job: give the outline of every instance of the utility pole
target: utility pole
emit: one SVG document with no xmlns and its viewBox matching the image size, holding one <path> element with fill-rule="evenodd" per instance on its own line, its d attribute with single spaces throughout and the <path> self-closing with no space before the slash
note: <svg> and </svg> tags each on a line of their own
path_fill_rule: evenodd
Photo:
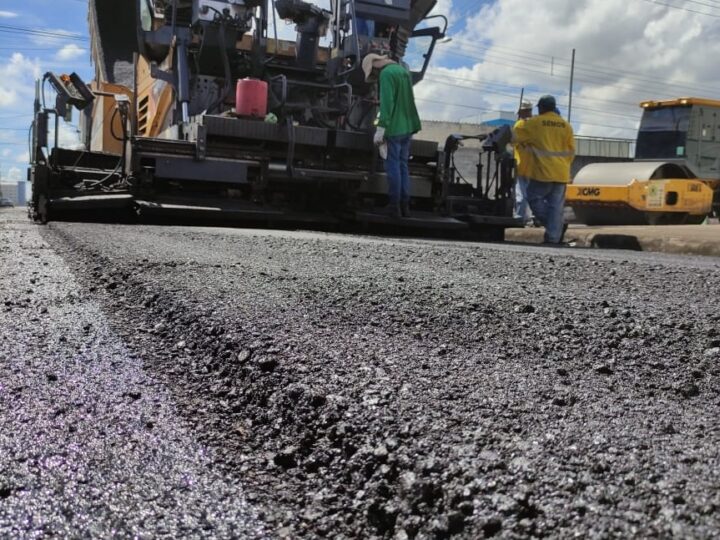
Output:
<svg viewBox="0 0 720 540">
<path fill-rule="evenodd" d="M 569 100 L 568 113 L 568 124 L 571 120 L 572 107 L 573 91 L 574 77 L 575 63 L 576 49 L 573 49 L 572 52 L 571 70 L 570 77 Z"/>
<path fill-rule="evenodd" d="M 524 98 L 524 86 L 521 90 L 519 107 L 518 108 L 518 112 L 521 108 L 522 110 L 522 106 Z"/>
</svg>

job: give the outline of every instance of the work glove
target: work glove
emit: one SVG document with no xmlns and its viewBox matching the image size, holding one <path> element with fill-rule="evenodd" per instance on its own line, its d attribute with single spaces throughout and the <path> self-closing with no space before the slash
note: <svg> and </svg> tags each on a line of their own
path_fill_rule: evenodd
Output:
<svg viewBox="0 0 720 540">
<path fill-rule="evenodd" d="M 377 127 L 375 132 L 373 141 L 376 146 L 381 146 L 383 143 L 385 139 L 384 134 L 385 136 L 385 128 L 381 127 Z"/>
<path fill-rule="evenodd" d="M 387 160 L 387 151 L 388 151 L 387 147 L 387 143 L 388 142 L 384 141 L 378 147 L 379 154 L 380 156 L 383 160 Z"/>
</svg>

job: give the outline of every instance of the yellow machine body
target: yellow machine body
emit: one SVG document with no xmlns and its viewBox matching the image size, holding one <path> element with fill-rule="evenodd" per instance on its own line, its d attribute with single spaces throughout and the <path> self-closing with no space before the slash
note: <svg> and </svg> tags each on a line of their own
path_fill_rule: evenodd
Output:
<svg viewBox="0 0 720 540">
<path fill-rule="evenodd" d="M 122 154 L 122 139 L 123 125 L 120 117 L 116 112 L 116 95 L 124 95 L 133 103 L 133 96 L 131 90 L 121 85 L 95 81 L 89 86 L 96 95 L 92 110 L 90 128 L 89 149 L 92 151 L 118 155 Z"/>
<path fill-rule="evenodd" d="M 661 224 L 701 223 L 711 214 L 720 190 L 720 136 L 720 122 L 715 123 L 720 114 L 720 101 L 694 98 L 680 98 L 672 100 L 643 102 L 641 106 L 644 110 L 636 146 L 636 161 L 627 163 L 598 163 L 588 165 L 579 171 L 568 188 L 566 202 L 574 211 L 578 220 L 588 225 Z"/>
<path fill-rule="evenodd" d="M 591 205 L 600 204 L 609 207 L 628 206 L 633 209 L 643 212 L 684 212 L 693 215 L 706 215 L 711 211 L 713 195 L 712 183 L 699 180 L 675 179 L 651 180 L 639 180 L 633 179 L 628 186 L 587 186 L 571 185 L 569 191 L 569 195 L 578 206 L 586 203 Z"/>
</svg>

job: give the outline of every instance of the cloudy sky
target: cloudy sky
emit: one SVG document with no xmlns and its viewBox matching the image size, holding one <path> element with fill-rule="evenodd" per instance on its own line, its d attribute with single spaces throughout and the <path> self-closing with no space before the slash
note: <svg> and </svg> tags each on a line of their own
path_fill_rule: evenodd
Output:
<svg viewBox="0 0 720 540">
<path fill-rule="evenodd" d="M 500 111 L 516 110 L 521 90 L 533 101 L 546 92 L 556 94 L 563 115 L 567 115 L 571 54 L 576 49 L 575 91 L 573 98 L 572 123 L 579 134 L 609 137 L 633 138 L 639 116 L 638 102 L 645 99 L 690 96 L 720 98 L 720 72 L 712 62 L 720 56 L 720 0 L 543 0 L 439 0 L 437 11 L 449 16 L 452 41 L 438 46 L 426 79 L 415 91 L 423 118 L 470 122 L 497 117 Z M 33 81 L 46 71 L 69 72 L 74 70 L 89 80 L 92 72 L 87 47 L 86 0 L 0 0 L 0 172 L 3 178 L 24 178 L 27 165 L 27 129 L 32 117 Z M 63 140 L 72 141 L 72 125 L 63 131 Z"/>
</svg>

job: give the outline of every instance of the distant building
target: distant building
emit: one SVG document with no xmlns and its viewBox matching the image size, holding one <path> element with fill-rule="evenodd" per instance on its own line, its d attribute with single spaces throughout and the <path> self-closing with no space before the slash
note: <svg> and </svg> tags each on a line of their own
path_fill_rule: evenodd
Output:
<svg viewBox="0 0 720 540">
<path fill-rule="evenodd" d="M 17 182 L 0 182 L 0 196 L 9 199 L 17 206 L 24 206 L 26 203 L 25 181 L 21 181 Z"/>
<path fill-rule="evenodd" d="M 507 125 L 512 127 L 517 120 L 517 113 L 510 111 L 500 111 L 498 117 L 497 114 L 481 116 L 479 123 L 482 125 L 495 128 Z"/>
<path fill-rule="evenodd" d="M 622 162 L 628 162 L 633 160 L 635 153 L 635 140 L 627 139 L 609 138 L 576 136 L 576 156 L 573 162 L 571 172 L 572 178 L 576 175 L 578 171 L 586 165 L 593 163 Z"/>
</svg>

